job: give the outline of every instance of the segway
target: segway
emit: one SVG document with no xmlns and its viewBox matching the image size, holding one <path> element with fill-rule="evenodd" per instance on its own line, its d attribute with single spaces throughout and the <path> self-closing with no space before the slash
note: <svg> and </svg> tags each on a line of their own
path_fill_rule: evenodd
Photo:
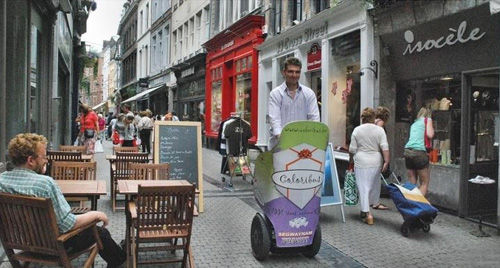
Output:
<svg viewBox="0 0 500 268">
<path fill-rule="evenodd" d="M 287 124 L 283 129 L 277 144 L 272 150 L 259 154 L 255 163 L 254 182 L 254 191 L 257 202 L 262 209 L 263 213 L 259 212 L 254 216 L 251 227 L 251 244 L 254 257 L 260 261 L 265 260 L 270 253 L 299 253 L 309 258 L 313 258 L 320 251 L 321 239 L 321 228 L 319 224 L 320 210 L 320 199 L 326 152 L 329 135 L 328 127 L 323 123 L 308 121 L 298 121 Z"/>
</svg>

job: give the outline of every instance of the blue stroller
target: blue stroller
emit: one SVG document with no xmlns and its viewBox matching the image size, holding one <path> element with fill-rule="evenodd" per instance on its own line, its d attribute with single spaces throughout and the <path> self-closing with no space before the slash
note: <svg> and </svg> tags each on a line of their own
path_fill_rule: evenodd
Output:
<svg viewBox="0 0 500 268">
<path fill-rule="evenodd" d="M 401 234 L 405 237 L 409 237 L 411 229 L 421 229 L 426 233 L 430 231 L 430 224 L 432 224 L 438 212 L 422 194 L 418 188 L 413 184 L 408 182 L 401 185 L 397 179 L 394 173 L 390 174 L 395 178 L 398 183 L 390 183 L 389 185 L 383 175 L 381 176 L 392 199 L 398 210 L 403 217 L 404 221 L 400 228 Z"/>
</svg>

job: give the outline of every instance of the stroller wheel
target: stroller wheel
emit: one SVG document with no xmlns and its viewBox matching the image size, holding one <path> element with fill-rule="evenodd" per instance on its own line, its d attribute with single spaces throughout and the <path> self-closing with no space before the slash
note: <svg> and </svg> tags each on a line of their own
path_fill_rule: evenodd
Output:
<svg viewBox="0 0 500 268">
<path fill-rule="evenodd" d="M 427 233 L 429 232 L 431 228 L 430 224 L 426 223 L 424 223 L 424 225 L 422 227 L 422 231 L 426 233 Z"/>
<path fill-rule="evenodd" d="M 410 231 L 410 227 L 405 224 L 403 224 L 400 228 L 401 234 L 405 237 L 409 237 Z"/>
</svg>

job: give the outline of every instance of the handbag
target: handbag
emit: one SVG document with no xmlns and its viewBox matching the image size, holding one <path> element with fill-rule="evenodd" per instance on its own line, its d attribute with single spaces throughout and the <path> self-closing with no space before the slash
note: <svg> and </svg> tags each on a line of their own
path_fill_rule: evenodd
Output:
<svg viewBox="0 0 500 268">
<path fill-rule="evenodd" d="M 85 129 L 84 132 L 85 137 L 88 138 L 93 138 L 95 134 L 95 131 L 92 129 Z"/>
<path fill-rule="evenodd" d="M 427 136 L 427 125 L 428 119 L 426 116 L 424 119 L 424 142 L 426 151 L 429 152 L 432 150 L 432 143 L 431 139 Z"/>
<path fill-rule="evenodd" d="M 102 146 L 101 140 L 99 140 L 95 143 L 94 152 L 97 153 L 103 153 L 104 151 L 103 144 Z"/>
<path fill-rule="evenodd" d="M 346 174 L 344 184 L 344 195 L 345 205 L 348 206 L 353 206 L 357 205 L 359 197 L 358 188 L 357 190 L 355 173 L 352 171 L 346 171 Z"/>
</svg>

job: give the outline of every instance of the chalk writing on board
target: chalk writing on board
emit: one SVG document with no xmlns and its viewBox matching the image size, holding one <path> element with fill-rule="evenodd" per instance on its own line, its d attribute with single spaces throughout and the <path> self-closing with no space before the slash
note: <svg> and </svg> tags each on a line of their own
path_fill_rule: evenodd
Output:
<svg viewBox="0 0 500 268">
<path fill-rule="evenodd" d="M 180 126 L 165 125 L 160 126 L 159 135 L 159 159 L 161 163 L 168 163 L 171 165 L 169 177 L 171 179 L 184 179 L 197 184 L 198 176 L 198 150 L 197 146 L 198 132 L 198 128 L 191 126 Z"/>
</svg>

